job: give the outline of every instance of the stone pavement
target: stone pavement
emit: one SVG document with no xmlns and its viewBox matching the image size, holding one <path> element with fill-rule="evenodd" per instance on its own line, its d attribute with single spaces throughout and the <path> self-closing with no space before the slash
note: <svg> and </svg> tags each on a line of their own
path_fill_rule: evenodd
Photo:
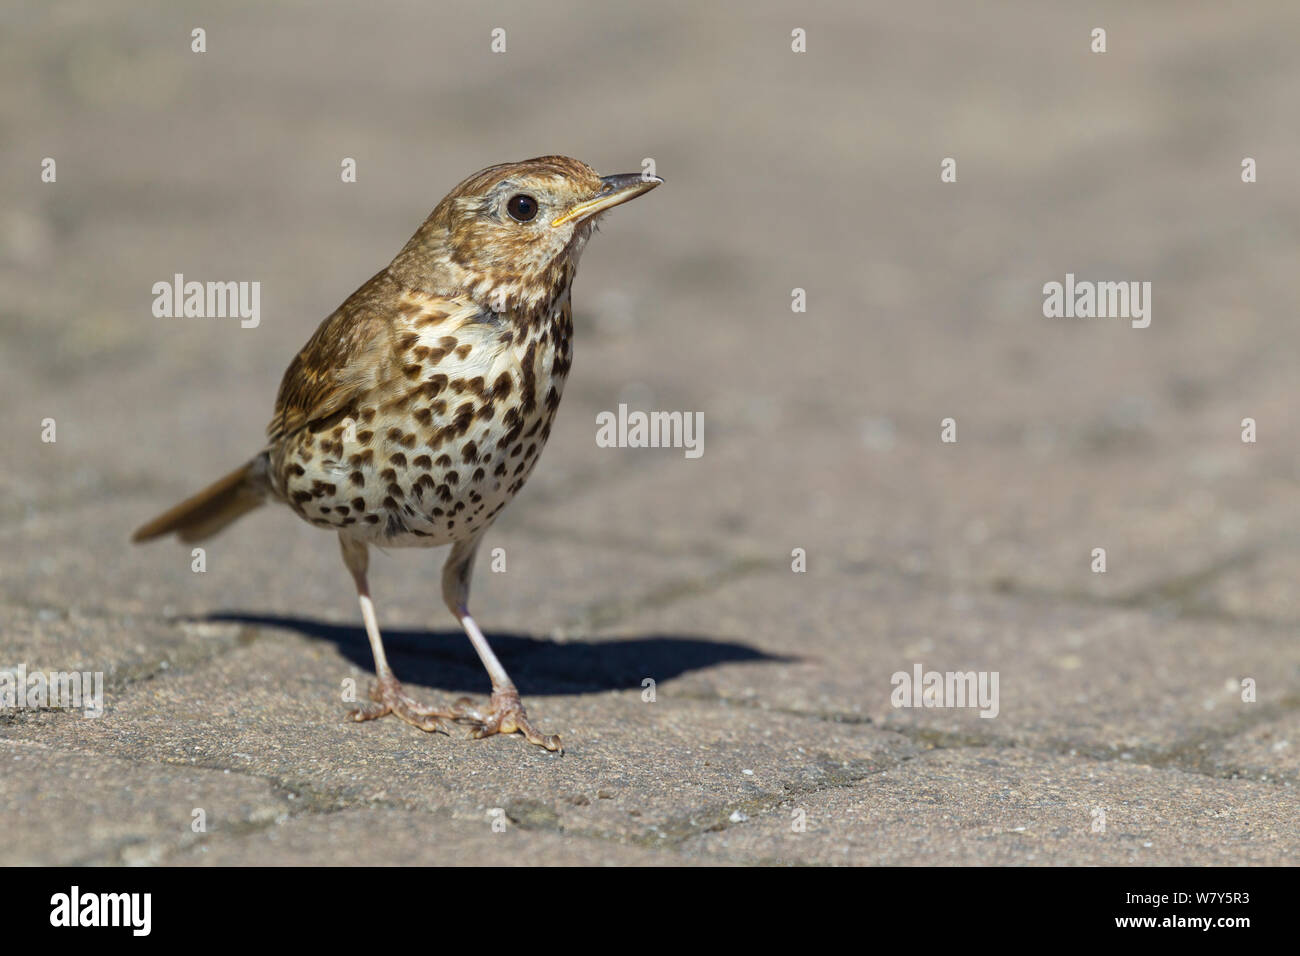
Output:
<svg viewBox="0 0 1300 956">
<path fill-rule="evenodd" d="M 0 863 L 199 864 L 499 863 L 636 864 L 1284 864 L 1300 849 L 1300 502 L 1296 445 L 1297 186 L 1300 9 L 1291 3 L 1102 5 L 1086 12 L 1024 0 L 998 4 L 654 4 L 591 16 L 578 5 L 495 4 L 440 13 L 418 4 L 213 8 L 159 3 L 27 3 L 7 12 L 0 42 L 0 259 L 0 668 L 104 672 L 106 713 L 0 712 Z M 365 689 L 372 662 L 334 540 L 279 509 L 264 509 L 209 543 L 202 574 L 181 545 L 128 546 L 133 527 L 255 452 L 283 367 L 324 315 L 393 255 L 446 189 L 479 166 L 554 150 L 621 172 L 652 156 L 668 185 L 610 218 L 588 249 L 576 288 L 576 369 L 538 472 L 487 540 L 474 583 L 475 610 L 542 728 L 563 734 L 563 757 L 508 739 L 430 737 L 396 721 L 344 722 L 343 682 Z M 439 599 L 440 553 L 398 551 L 372 560 L 373 583 L 395 670 L 423 697 L 484 695 L 487 680 Z M 595 414 L 619 406 L 704 412 L 704 454 L 596 447 Z M 151 287 L 174 276 L 262 282 L 262 320 L 154 318 Z M 1044 318 L 1042 286 L 1065 277 L 1152 282 L 1152 321 Z M 923 670 L 998 672 L 998 712 L 891 707 L 891 674 Z M 1108 53 L 1088 52 L 1094 26 L 1107 28 Z M 957 159 L 957 183 L 938 181 L 943 157 Z M 1259 182 L 1240 182 L 1244 156 L 1258 160 Z M 790 52 L 792 28 L 807 29 L 808 53 Z M 189 52 L 193 27 L 207 29 L 207 53 Z M 357 183 L 340 182 L 342 157 L 357 159 Z M 38 180 L 45 156 L 57 159 L 57 183 Z M 507 30 L 507 52 L 489 51 L 494 27 Z M 807 290 L 807 312 L 790 311 L 793 288 Z M 489 548 L 504 548 L 505 573 L 490 570 Z M 1257 420 L 1258 442 L 1240 441 L 1245 417 Z"/>
</svg>

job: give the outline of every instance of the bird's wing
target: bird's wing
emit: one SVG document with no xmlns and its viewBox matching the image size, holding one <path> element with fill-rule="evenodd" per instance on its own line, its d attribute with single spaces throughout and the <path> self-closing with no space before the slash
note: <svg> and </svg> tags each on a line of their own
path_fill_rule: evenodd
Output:
<svg viewBox="0 0 1300 956">
<path fill-rule="evenodd" d="M 394 357 L 393 322 L 401 294 L 397 285 L 385 271 L 376 275 L 355 292 L 326 320 L 291 362 L 282 379 L 273 418 L 266 429 L 272 444 L 314 422 L 345 412 L 356 401 L 390 376 Z"/>
</svg>

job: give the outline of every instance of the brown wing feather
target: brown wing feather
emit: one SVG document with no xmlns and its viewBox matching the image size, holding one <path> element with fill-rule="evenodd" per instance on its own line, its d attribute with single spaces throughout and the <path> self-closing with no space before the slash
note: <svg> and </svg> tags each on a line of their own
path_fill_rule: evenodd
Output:
<svg viewBox="0 0 1300 956">
<path fill-rule="evenodd" d="M 390 375 L 395 353 L 392 338 L 393 321 L 401 291 L 386 269 L 370 279 L 324 321 L 313 336 L 294 358 L 282 378 L 274 415 L 266 430 L 272 444 L 312 423 L 343 412 Z"/>
</svg>

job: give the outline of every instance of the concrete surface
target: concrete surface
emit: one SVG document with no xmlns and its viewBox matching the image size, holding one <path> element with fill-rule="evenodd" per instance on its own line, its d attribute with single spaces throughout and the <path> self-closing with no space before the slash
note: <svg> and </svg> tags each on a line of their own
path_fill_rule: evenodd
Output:
<svg viewBox="0 0 1300 956">
<path fill-rule="evenodd" d="M 1300 850 L 1300 671 L 1297 263 L 1300 10 L 1290 3 L 1099 4 L 1087 10 L 1022 1 L 994 4 L 639 4 L 593 18 L 580 4 L 203 6 L 166 3 L 21 3 L 6 9 L 0 49 L 0 667 L 104 673 L 105 715 L 25 709 L 0 713 L 0 864 L 1284 864 Z M 335 541 L 282 510 L 263 509 L 209 544 L 202 574 L 181 545 L 128 546 L 131 529 L 256 451 L 285 364 L 328 312 L 393 255 L 446 190 L 477 167 L 555 150 L 619 173 L 652 156 L 668 185 L 610 218 L 586 252 L 575 292 L 578 354 L 549 449 L 484 546 L 505 549 L 504 574 L 480 555 L 472 603 L 541 728 L 564 736 L 562 758 L 509 739 L 431 737 L 394 721 L 345 723 L 344 681 L 365 689 L 372 662 Z M 373 584 L 394 667 L 420 697 L 483 696 L 488 682 L 438 598 L 439 553 L 398 551 L 372 559 Z M 1065 277 L 1153 282 L 1152 324 L 1042 317 L 1042 285 Z M 597 448 L 595 414 L 618 405 L 705 413 L 705 452 Z M 154 318 L 151 286 L 175 275 L 262 282 L 262 321 Z M 891 706 L 891 674 L 924 670 L 998 672 L 999 714 Z M 1108 29 L 1108 53 L 1088 52 L 1095 26 Z M 1242 157 L 1258 160 L 1259 182 L 1240 182 Z M 342 157 L 358 159 L 358 182 L 340 182 Z M 207 29 L 207 53 L 189 52 L 193 27 Z M 957 158 L 957 183 L 938 181 L 946 156 Z M 808 52 L 789 51 L 793 28 L 807 29 Z M 792 288 L 807 290 L 807 313 L 790 312 Z M 940 420 L 952 416 L 959 440 L 940 443 Z M 57 183 L 39 181 L 45 156 L 57 159 Z M 488 49 L 494 27 L 508 31 L 504 55 Z M 1240 441 L 1244 417 L 1257 419 L 1258 442 Z"/>
</svg>

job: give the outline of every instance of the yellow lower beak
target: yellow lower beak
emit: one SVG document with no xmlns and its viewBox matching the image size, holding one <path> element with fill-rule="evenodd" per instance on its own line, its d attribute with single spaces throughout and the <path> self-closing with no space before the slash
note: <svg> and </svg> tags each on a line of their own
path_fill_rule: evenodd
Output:
<svg viewBox="0 0 1300 956">
<path fill-rule="evenodd" d="M 660 177 L 634 173 L 607 176 L 602 178 L 603 187 L 600 193 L 592 199 L 580 203 L 550 222 L 552 227 L 558 227 L 570 222 L 585 219 L 632 199 L 647 192 L 663 182 Z"/>
</svg>

